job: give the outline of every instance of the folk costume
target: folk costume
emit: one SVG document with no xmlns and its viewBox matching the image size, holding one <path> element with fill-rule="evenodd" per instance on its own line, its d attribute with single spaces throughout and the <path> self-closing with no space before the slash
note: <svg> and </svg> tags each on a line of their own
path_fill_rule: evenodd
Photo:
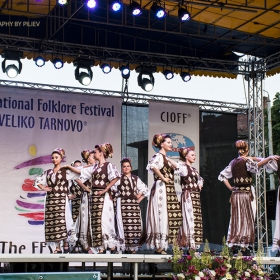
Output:
<svg viewBox="0 0 280 280">
<path fill-rule="evenodd" d="M 167 250 L 168 246 L 174 242 L 177 238 L 182 221 L 182 217 L 181 208 L 175 191 L 174 180 L 174 171 L 170 162 L 169 162 L 164 154 L 158 153 L 152 157 L 147 166 L 147 169 L 154 174 L 154 183 L 152 188 L 148 205 L 147 218 L 147 234 L 146 241 L 147 247 L 152 249 L 157 248 L 161 248 Z M 168 184 L 160 180 L 158 176 L 152 171 L 153 167 L 159 170 L 165 178 L 169 178 L 171 180 Z"/>
<path fill-rule="evenodd" d="M 243 247 L 247 247 L 253 244 L 255 239 L 254 228 L 254 224 L 256 209 L 255 190 L 252 184 L 252 173 L 258 173 L 258 166 L 256 162 L 249 158 L 238 157 L 230 162 L 230 164 L 219 174 L 218 180 L 223 181 L 227 179 L 233 178 L 234 186 L 230 200 L 231 204 L 231 217 L 228 232 L 227 240 L 227 244 L 231 247 L 235 245 Z"/>
<path fill-rule="evenodd" d="M 273 237 L 272 251 L 275 251 L 280 250 L 280 187 L 278 187 L 277 198 L 276 208 L 275 217 L 275 229 Z M 277 174 L 279 181 L 280 179 L 280 159 L 276 160 L 273 160 L 268 162 L 264 167 L 269 171 L 275 171 Z"/>
<path fill-rule="evenodd" d="M 55 173 L 53 169 L 49 169 L 43 172 L 43 174 L 37 177 L 34 184 L 36 186 L 40 184 L 52 188 L 52 190 L 47 192 L 45 200 L 45 238 L 46 244 L 50 246 L 54 250 L 56 244 L 62 241 L 67 240 L 70 246 L 74 246 L 77 239 L 75 234 L 75 230 L 73 230 L 73 224 L 70 205 L 69 204 L 68 195 L 68 191 L 69 181 L 73 180 L 79 176 L 75 173 L 70 171 L 62 168 Z"/>
<path fill-rule="evenodd" d="M 142 226 L 141 211 L 139 205 L 137 201 L 136 194 L 142 193 L 145 197 L 149 196 L 150 191 L 147 187 L 141 180 L 138 176 L 135 175 L 127 176 L 123 174 L 121 177 L 112 188 L 114 192 L 114 196 L 116 197 L 116 216 L 118 232 L 118 235 L 121 241 L 122 239 L 122 244 L 121 248 L 122 250 L 134 252 L 138 250 L 139 242 L 142 235 Z"/>
<path fill-rule="evenodd" d="M 96 165 L 92 166 L 82 169 L 80 178 L 79 178 L 82 182 L 91 181 L 91 190 L 89 206 L 89 235 L 88 244 L 90 248 L 91 246 L 93 252 L 96 253 L 101 250 L 108 248 L 113 248 L 119 246 L 116 234 L 115 227 L 115 217 L 113 203 L 111 196 L 110 191 L 100 196 L 97 195 L 98 192 L 104 190 L 111 180 L 121 177 L 116 168 L 111 162 L 106 162 L 100 165 Z"/>
<path fill-rule="evenodd" d="M 198 249 L 203 242 L 203 231 L 202 218 L 200 196 L 200 189 L 203 185 L 203 179 L 195 168 L 186 164 L 185 162 L 181 161 L 178 164 L 178 174 L 180 174 L 182 191 L 180 203 L 181 203 L 182 212 L 183 220 L 178 237 L 178 246 L 185 248 Z"/>
</svg>

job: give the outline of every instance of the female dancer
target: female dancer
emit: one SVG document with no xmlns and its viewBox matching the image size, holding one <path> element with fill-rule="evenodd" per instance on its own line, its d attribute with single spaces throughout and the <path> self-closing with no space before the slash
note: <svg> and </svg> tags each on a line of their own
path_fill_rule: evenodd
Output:
<svg viewBox="0 0 280 280">
<path fill-rule="evenodd" d="M 247 157 L 249 152 L 248 145 L 244 140 L 238 140 L 235 144 L 238 151 L 239 157 L 232 160 L 228 166 L 220 173 L 218 180 L 222 181 L 232 193 L 230 200 L 231 204 L 231 217 L 228 232 L 227 243 L 230 247 L 235 246 L 247 247 L 253 244 L 255 236 L 254 233 L 254 223 L 256 207 L 255 195 L 255 191 L 252 185 L 252 173 L 257 173 L 259 168 L 274 158 L 274 156 L 268 157 L 256 163 L 256 158 Z M 233 178 L 234 186 L 229 183 L 229 178 Z"/>
<path fill-rule="evenodd" d="M 123 249 L 127 253 L 135 253 L 138 249 L 139 242 L 142 235 L 142 225 L 141 212 L 139 204 L 142 200 L 149 195 L 149 190 L 146 185 L 142 182 L 138 176 L 131 174 L 132 167 L 130 158 L 123 158 L 121 161 L 122 173 L 121 177 L 112 188 L 116 192 L 115 196 L 117 199 L 116 215 L 117 219 L 118 234 L 120 239 L 124 240 Z"/>
<path fill-rule="evenodd" d="M 45 206 L 45 240 L 47 245 L 52 249 L 53 253 L 62 253 L 60 242 L 64 241 L 64 253 L 69 252 L 67 241 L 74 244 L 77 238 L 72 233 L 71 215 L 69 209 L 69 205 L 67 197 L 69 180 L 77 179 L 77 174 L 63 168 L 61 168 L 61 162 L 65 155 L 65 151 L 61 148 L 56 148 L 51 155 L 54 168 L 44 171 L 43 174 L 37 177 L 34 183 L 35 186 L 42 190 L 47 191 Z M 67 234 L 69 230 L 70 235 Z"/>
<path fill-rule="evenodd" d="M 278 188 L 277 197 L 276 202 L 277 200 L 276 206 L 275 225 L 275 229 L 273 237 L 272 251 L 274 252 L 275 251 L 280 250 L 280 185 Z M 274 158 L 274 160 L 269 161 L 265 166 L 266 169 L 270 171 L 274 171 L 278 174 L 277 175 L 280 182 L 280 157 L 275 155 Z"/>
<path fill-rule="evenodd" d="M 178 168 L 179 168 L 179 173 L 181 177 L 182 194 L 181 195 L 181 205 L 182 209 L 183 221 L 179 234 L 178 239 L 178 245 L 181 247 L 186 247 L 190 249 L 197 249 L 203 241 L 203 234 L 202 219 L 200 197 L 200 192 L 203 186 L 203 179 L 198 172 L 192 165 L 195 161 L 196 157 L 194 150 L 186 147 L 183 147 L 179 149 L 180 160 Z"/>
<path fill-rule="evenodd" d="M 153 141 L 156 147 L 160 149 L 158 153 L 152 157 L 147 166 L 147 170 L 153 173 L 154 177 L 154 181 L 148 205 L 147 218 L 147 235 L 145 239 L 148 248 L 156 248 L 155 254 L 165 254 L 169 244 L 173 244 L 173 241 L 177 239 L 180 227 L 182 223 L 182 217 L 181 208 L 175 191 L 174 182 L 174 171 L 173 169 L 177 167 L 177 163 L 167 157 L 166 153 L 172 150 L 172 142 L 169 135 L 161 134 L 157 134 L 153 137 Z"/>
<path fill-rule="evenodd" d="M 113 150 L 111 144 L 105 143 L 100 145 L 96 145 L 94 151 L 94 157 L 99 163 L 93 166 L 82 169 L 80 178 L 77 181 L 85 190 L 91 194 L 92 204 L 90 204 L 90 235 L 89 246 L 92 248 L 90 253 L 104 253 L 107 247 L 111 249 L 111 253 L 116 253 L 116 250 L 118 243 L 115 230 L 115 218 L 113 204 L 110 188 L 115 184 L 120 177 L 120 175 L 115 166 L 111 163 L 106 161 L 108 157 L 112 158 Z M 82 183 L 85 182 L 90 179 L 92 183 L 91 187 L 86 186 Z"/>
</svg>

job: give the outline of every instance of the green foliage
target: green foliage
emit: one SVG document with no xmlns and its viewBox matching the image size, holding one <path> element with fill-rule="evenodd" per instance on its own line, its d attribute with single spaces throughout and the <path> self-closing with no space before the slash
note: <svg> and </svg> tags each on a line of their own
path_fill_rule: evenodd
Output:
<svg viewBox="0 0 280 280">
<path fill-rule="evenodd" d="M 280 155 L 280 93 L 278 92 L 277 92 L 273 101 L 273 105 L 271 108 L 272 129 L 273 139 L 273 153 L 279 155 Z"/>
</svg>

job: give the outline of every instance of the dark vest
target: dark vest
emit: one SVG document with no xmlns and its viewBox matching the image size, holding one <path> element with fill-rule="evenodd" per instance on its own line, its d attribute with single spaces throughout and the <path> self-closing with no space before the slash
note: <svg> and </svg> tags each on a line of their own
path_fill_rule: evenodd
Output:
<svg viewBox="0 0 280 280">
<path fill-rule="evenodd" d="M 232 169 L 232 174 L 234 185 L 238 187 L 241 186 L 249 186 L 251 185 L 253 180 L 252 177 L 251 173 L 247 171 L 246 165 L 246 161 L 244 159 L 240 158 L 235 158 L 237 159 L 234 159 L 231 167 Z"/>
<path fill-rule="evenodd" d="M 92 175 L 92 188 L 98 188 L 105 189 L 106 187 L 109 183 L 108 176 L 107 167 L 109 163 L 110 162 L 105 162 L 101 167 L 97 167 L 94 171 Z"/>
<path fill-rule="evenodd" d="M 164 165 L 162 169 L 160 169 L 160 171 L 165 178 L 169 178 L 170 180 L 174 181 L 174 171 L 172 167 L 171 162 L 170 164 L 166 158 L 166 156 L 162 154 L 164 163 Z M 157 174 L 154 173 L 154 181 L 160 180 Z"/>
</svg>

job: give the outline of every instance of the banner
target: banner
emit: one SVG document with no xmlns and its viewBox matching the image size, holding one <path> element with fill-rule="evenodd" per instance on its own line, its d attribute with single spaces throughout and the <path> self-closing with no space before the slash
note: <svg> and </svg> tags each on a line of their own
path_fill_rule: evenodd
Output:
<svg viewBox="0 0 280 280">
<path fill-rule="evenodd" d="M 173 146 L 173 151 L 166 154 L 175 160 L 179 159 L 178 147 L 193 147 L 196 154 L 196 161 L 193 165 L 199 172 L 199 108 L 198 106 L 166 102 L 155 102 L 151 101 L 149 104 L 149 143 L 148 154 L 149 160 L 159 150 L 152 143 L 154 135 L 158 133 L 169 134 L 172 140 Z M 175 185 L 178 196 L 180 193 L 181 187 L 178 183 L 178 179 L 175 179 Z M 149 186 L 151 187 L 153 183 L 153 177 L 150 172 L 148 177 Z"/>
<path fill-rule="evenodd" d="M 44 203 L 45 193 L 37 190 L 32 186 L 35 178 L 45 170 L 53 167 L 50 156 L 53 150 L 58 147 L 63 148 L 67 154 L 63 164 L 68 164 L 77 159 L 81 159 L 81 151 L 85 149 L 93 149 L 95 145 L 107 142 L 112 144 L 114 150 L 113 159 L 109 160 L 118 167 L 121 156 L 121 111 L 122 99 L 74 93 L 66 93 L 54 91 L 5 87 L 0 87 L 0 153 L 1 157 L 0 166 L 0 222 L 1 226 L 0 237 L 0 253 L 50 253 L 44 242 Z"/>
</svg>

